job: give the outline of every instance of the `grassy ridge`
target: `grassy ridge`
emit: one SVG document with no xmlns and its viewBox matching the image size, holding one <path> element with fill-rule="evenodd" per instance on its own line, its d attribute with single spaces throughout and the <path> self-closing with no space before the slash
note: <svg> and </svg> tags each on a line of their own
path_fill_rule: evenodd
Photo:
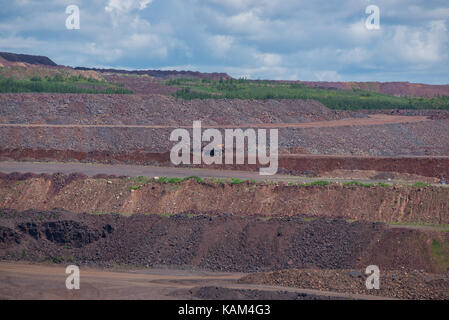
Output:
<svg viewBox="0 0 449 320">
<path fill-rule="evenodd" d="M 66 78 L 58 74 L 53 77 L 48 77 L 43 78 L 36 76 L 34 76 L 28 79 L 19 79 L 0 77 L 0 93 L 20 93 L 24 92 L 53 93 L 69 93 L 108 94 L 122 94 L 133 93 L 131 91 L 109 83 L 90 78 L 86 78 L 81 76 L 74 76 Z"/>
<path fill-rule="evenodd" d="M 250 81 L 243 79 L 230 79 L 217 81 L 205 79 L 176 79 L 165 82 L 169 85 L 181 88 L 174 95 L 175 97 L 188 100 L 193 99 L 258 99 L 262 100 L 273 99 L 313 99 L 319 101 L 329 108 L 334 109 L 348 110 L 365 109 L 449 109 L 449 96 L 439 96 L 432 98 L 410 97 L 399 97 L 377 93 L 359 89 L 347 90 L 321 89 L 307 87 L 301 84 L 295 84 L 281 83 L 270 81 Z"/>
</svg>

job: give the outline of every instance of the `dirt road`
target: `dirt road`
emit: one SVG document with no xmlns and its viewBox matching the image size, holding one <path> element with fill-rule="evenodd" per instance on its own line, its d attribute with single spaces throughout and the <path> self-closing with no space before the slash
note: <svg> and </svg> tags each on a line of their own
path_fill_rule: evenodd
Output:
<svg viewBox="0 0 449 320">
<path fill-rule="evenodd" d="M 310 178 L 278 174 L 270 176 L 263 176 L 255 172 L 232 170 L 221 170 L 215 169 L 168 167 L 145 166 L 139 165 L 113 165 L 101 164 L 79 163 L 74 163 L 20 162 L 0 162 L 0 172 L 7 173 L 17 172 L 24 173 L 33 173 L 37 174 L 44 173 L 50 174 L 57 173 L 62 173 L 66 174 L 75 173 L 80 173 L 92 176 L 99 174 L 136 177 L 137 176 L 156 177 L 182 177 L 197 176 L 203 178 L 235 178 L 247 180 L 254 180 L 261 181 L 265 180 L 272 181 L 279 181 L 299 183 L 305 183 L 324 179 L 322 178 Z M 378 179 L 374 180 L 360 179 L 356 180 L 365 183 L 400 183 L 403 181 L 397 180 L 386 180 Z M 326 178 L 327 181 L 336 182 L 347 182 L 352 181 L 354 179 Z"/>
<path fill-rule="evenodd" d="M 425 116 L 396 116 L 379 114 L 377 115 L 371 115 L 367 118 L 352 118 L 337 120 L 308 122 L 302 123 L 252 123 L 236 125 L 215 125 L 213 126 L 203 125 L 202 128 L 215 128 L 219 129 L 230 128 L 310 128 L 331 127 L 354 126 L 385 125 L 384 124 L 412 123 L 430 120 Z M 135 125 L 113 124 L 59 124 L 37 123 L 1 123 L 0 127 L 24 127 L 37 128 L 41 127 L 54 128 L 133 128 L 152 129 L 183 128 L 188 129 L 192 126 L 177 126 L 155 125 Z"/>
<path fill-rule="evenodd" d="M 301 294 L 306 297 L 317 299 L 339 298 L 347 299 L 351 298 L 360 299 L 381 299 L 381 297 L 362 295 L 350 295 L 342 293 L 264 285 L 238 284 L 237 280 L 245 275 L 240 273 L 223 273 L 185 270 L 157 269 L 114 271 L 80 267 L 80 290 L 68 290 L 65 286 L 65 281 L 68 276 L 65 272 L 65 265 L 50 265 L 19 263 L 0 262 L 0 299 L 153 299 L 199 299 L 192 295 L 192 289 L 198 288 L 213 287 L 215 292 L 220 288 L 228 289 L 228 294 L 235 290 L 244 291 L 257 291 L 258 295 L 283 292 Z M 202 297 L 211 299 L 214 297 Z"/>
</svg>

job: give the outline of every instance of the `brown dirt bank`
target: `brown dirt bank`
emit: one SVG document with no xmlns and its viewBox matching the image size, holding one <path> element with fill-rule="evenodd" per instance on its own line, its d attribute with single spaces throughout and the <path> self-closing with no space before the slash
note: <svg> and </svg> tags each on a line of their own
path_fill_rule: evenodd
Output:
<svg viewBox="0 0 449 320">
<path fill-rule="evenodd" d="M 57 174 L 50 176 L 43 175 L 39 176 L 10 174 L 0 176 L 0 208 L 9 208 L 19 210 L 50 210 L 54 208 L 61 208 L 68 211 L 79 213 L 119 212 L 125 214 L 142 213 L 172 214 L 187 212 L 206 214 L 220 214 L 227 213 L 242 216 L 254 215 L 261 216 L 285 216 L 306 215 L 310 217 L 323 217 L 386 222 L 408 222 L 442 224 L 449 224 L 449 188 L 437 187 L 426 187 L 422 188 L 407 186 L 374 187 L 348 186 L 333 184 L 326 186 L 312 186 L 288 185 L 284 183 L 255 183 L 247 182 L 239 184 L 233 184 L 214 181 L 197 182 L 192 179 L 178 183 L 162 183 L 154 180 L 142 181 L 125 178 L 96 179 L 74 174 L 68 176 Z"/>
<path fill-rule="evenodd" d="M 441 178 L 449 178 L 449 157 L 372 157 L 342 156 L 285 155 L 281 155 L 279 161 L 279 167 L 289 172 L 304 172 L 311 171 L 321 175 L 332 171 L 341 169 L 346 170 L 372 170 L 380 172 L 390 172 L 414 174 L 422 176 Z"/>
<path fill-rule="evenodd" d="M 356 170 L 377 171 L 382 176 L 389 177 L 388 173 L 401 173 L 441 179 L 449 179 L 449 157 L 379 157 L 357 156 L 341 156 L 298 154 L 279 154 L 279 172 L 299 175 L 322 176 L 337 170 Z M 164 153 L 139 151 L 129 152 L 96 151 L 88 152 L 69 150 L 27 149 L 0 149 L 0 159 L 4 160 L 27 161 L 66 161 L 93 162 L 113 164 L 131 164 L 172 166 L 169 152 Z M 259 169 L 258 165 L 203 165 L 198 167 L 217 169 L 255 171 Z"/>
</svg>

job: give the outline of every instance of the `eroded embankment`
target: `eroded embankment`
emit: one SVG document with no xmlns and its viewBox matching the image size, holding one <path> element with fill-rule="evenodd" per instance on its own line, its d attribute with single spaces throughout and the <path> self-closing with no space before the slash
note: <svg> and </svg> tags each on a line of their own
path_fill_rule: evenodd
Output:
<svg viewBox="0 0 449 320">
<path fill-rule="evenodd" d="M 67 213 L 59 210 L 18 212 L 3 208 L 0 217 L 0 259 L 13 260 L 48 261 L 56 263 L 76 263 L 106 266 L 127 265 L 193 267 L 211 270 L 248 272 L 292 268 L 346 269 L 366 267 L 365 263 L 378 265 L 382 270 L 404 268 L 408 270 L 418 269 L 430 272 L 444 272 L 447 262 L 439 259 L 448 255 L 448 233 L 424 232 L 416 230 L 405 230 L 406 234 L 413 233 L 416 240 L 412 244 L 405 241 L 401 246 L 408 255 L 398 256 L 395 250 L 397 244 L 386 245 L 383 240 L 389 237 L 391 230 L 383 224 L 370 222 L 351 222 L 341 219 L 317 219 L 311 221 L 300 217 L 263 219 L 252 217 L 194 215 L 176 215 L 169 217 L 158 215 L 135 215 L 128 217 L 109 214 L 99 215 Z M 444 246 L 441 252 L 433 253 L 432 242 L 436 240 Z M 384 257 L 376 258 L 373 250 L 381 251 Z M 407 250 L 419 244 L 418 249 Z M 398 237 L 399 242 L 407 237 Z M 377 243 L 384 244 L 380 248 Z"/>
<path fill-rule="evenodd" d="M 57 174 L 51 176 L 26 174 L 25 175 L 11 174 L 0 176 L 0 208 L 46 210 L 58 208 L 77 213 L 95 213 L 116 212 L 124 214 L 142 213 L 163 214 L 184 213 L 221 214 L 225 213 L 242 216 L 254 215 L 261 216 L 286 216 L 305 215 L 311 217 L 326 217 L 385 222 L 408 222 L 442 224 L 449 224 L 449 188 L 428 186 L 420 187 L 400 185 L 392 186 L 346 186 L 338 184 L 321 185 L 288 185 L 284 183 L 265 182 L 261 183 L 235 181 L 227 182 L 212 180 L 197 182 L 194 178 L 177 183 L 170 183 L 143 178 L 87 178 L 86 176 L 73 174 L 68 176 Z"/>
</svg>

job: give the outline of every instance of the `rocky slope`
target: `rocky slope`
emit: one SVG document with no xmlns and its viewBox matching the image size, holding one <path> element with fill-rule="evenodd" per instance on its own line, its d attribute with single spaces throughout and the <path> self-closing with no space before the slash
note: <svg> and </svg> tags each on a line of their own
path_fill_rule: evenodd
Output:
<svg viewBox="0 0 449 320">
<path fill-rule="evenodd" d="M 247 217 L 199 215 L 176 215 L 169 217 L 161 215 L 133 215 L 129 217 L 107 214 L 98 215 L 84 214 L 75 214 L 59 210 L 45 211 L 31 210 L 24 212 L 2 209 L 0 217 L 0 258 L 10 260 L 47 261 L 57 263 L 77 263 L 112 267 L 120 264 L 146 266 L 194 267 L 214 271 L 254 272 L 295 268 L 332 269 L 349 269 L 365 267 L 372 264 L 378 265 L 381 270 L 423 270 L 429 272 L 445 272 L 445 262 L 437 260 L 447 255 L 449 237 L 443 233 L 426 233 L 421 231 L 405 230 L 414 234 L 416 241 L 412 243 L 403 242 L 403 251 L 409 251 L 408 256 L 396 254 L 397 244 L 383 245 L 379 248 L 372 245 L 389 237 L 392 230 L 380 223 L 360 222 L 349 222 L 339 219 L 319 219 L 312 221 L 305 221 L 299 217 L 262 220 L 256 217 Z M 446 251 L 436 254 L 432 248 L 432 241 L 440 241 Z M 388 259 L 373 256 L 380 250 Z M 400 241 L 407 239 L 403 236 L 396 239 Z"/>
</svg>

